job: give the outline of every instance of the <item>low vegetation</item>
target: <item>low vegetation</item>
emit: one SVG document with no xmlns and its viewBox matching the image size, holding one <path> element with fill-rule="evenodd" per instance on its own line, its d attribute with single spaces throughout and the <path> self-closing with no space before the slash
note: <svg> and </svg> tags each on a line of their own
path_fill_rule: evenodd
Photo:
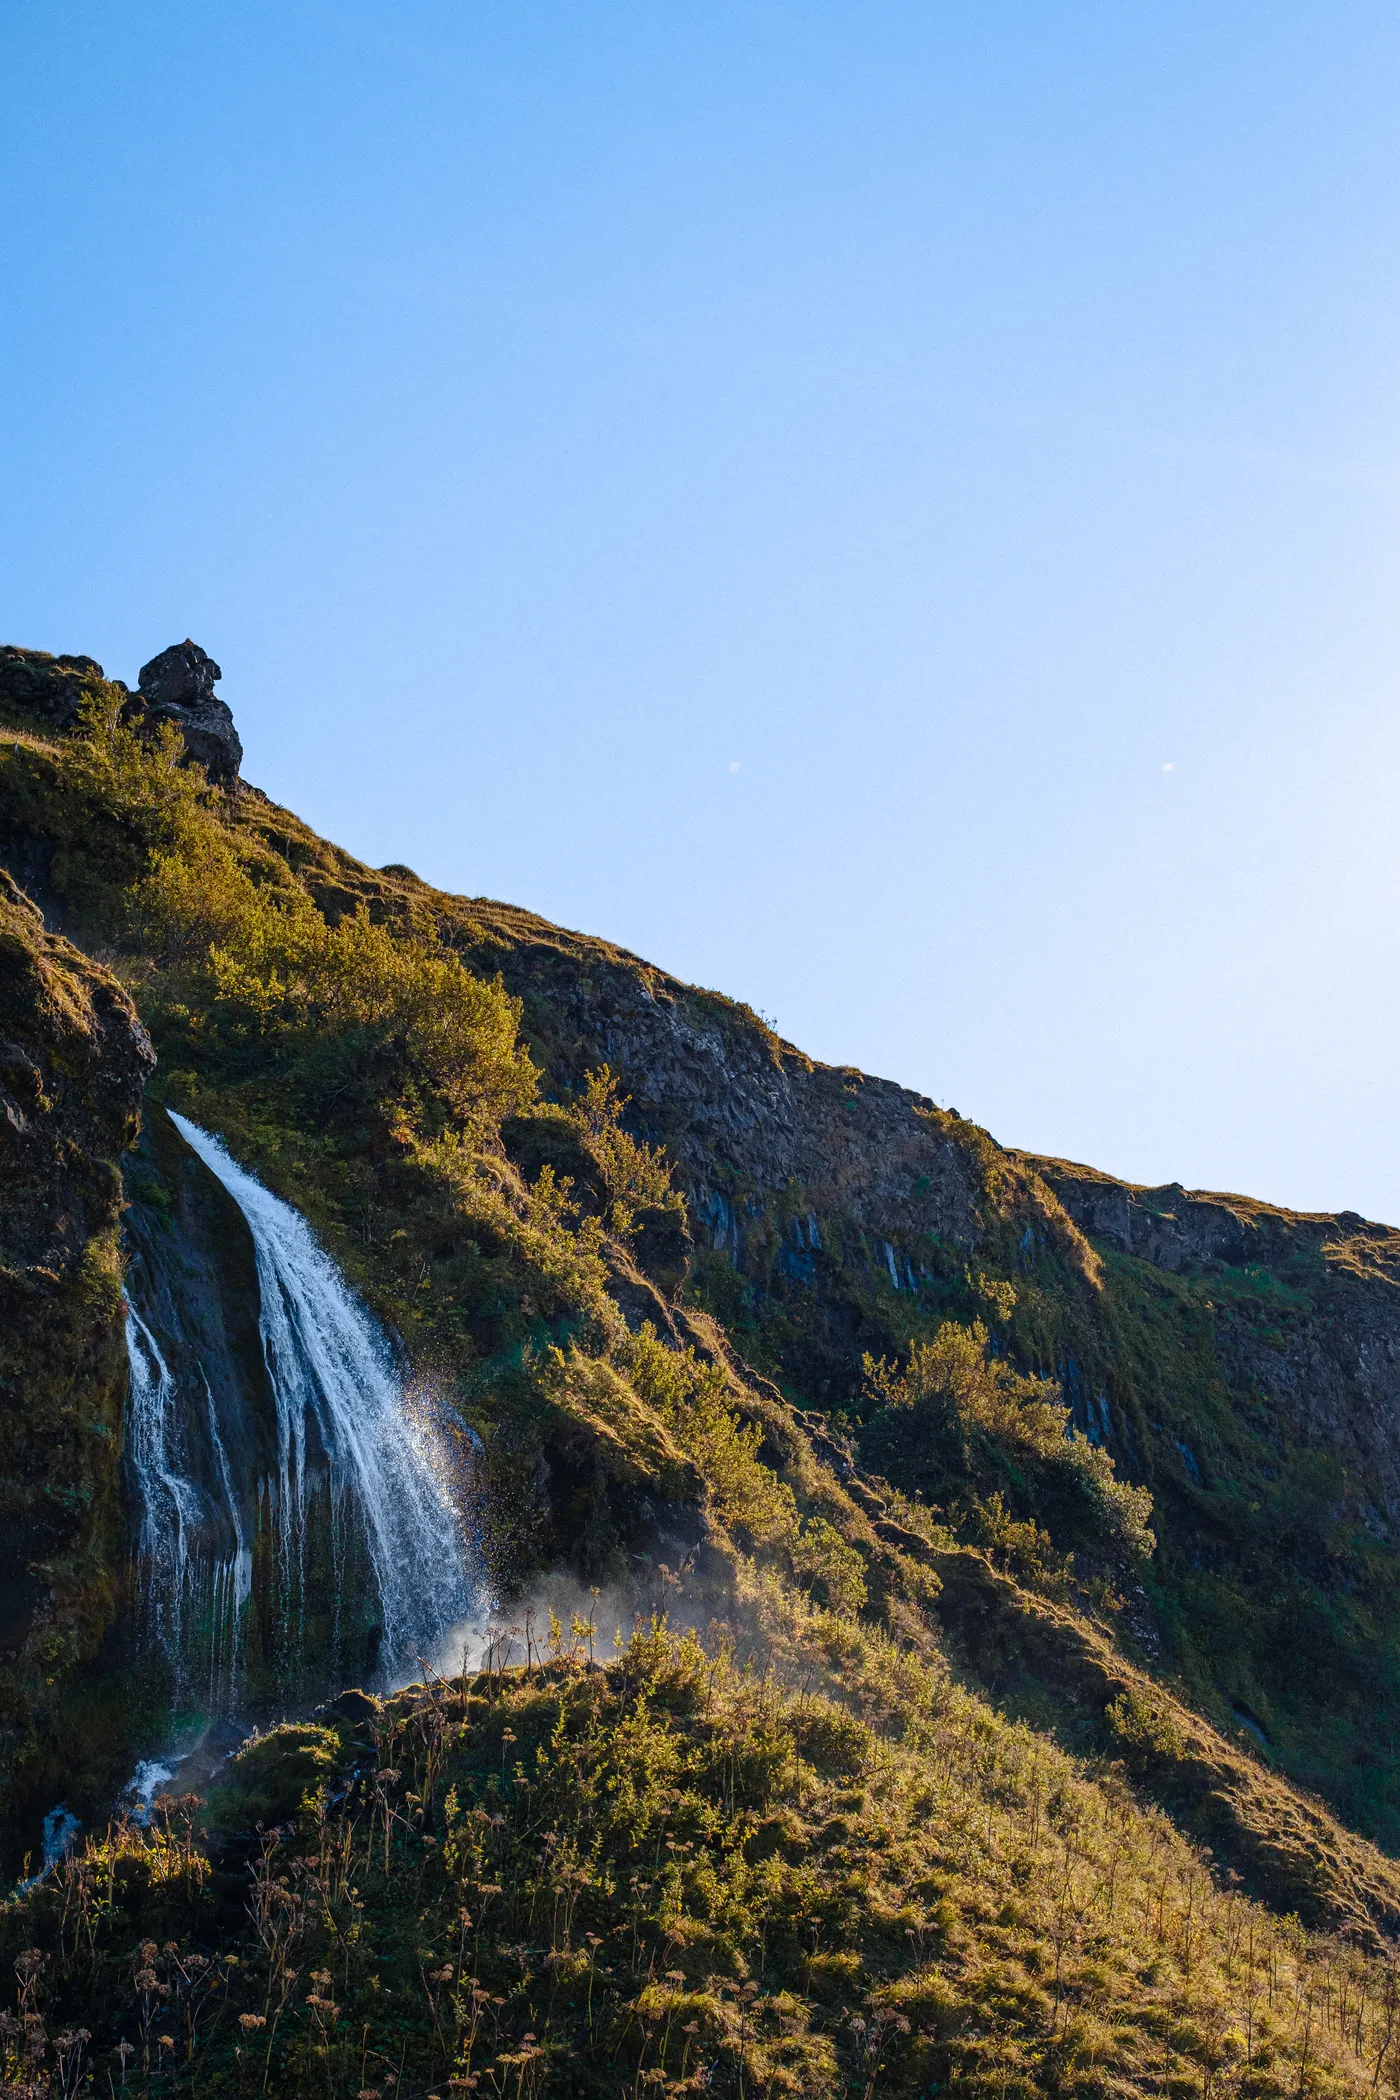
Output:
<svg viewBox="0 0 1400 2100">
<path fill-rule="evenodd" d="M 805 1689 L 739 1664 L 729 1645 L 642 1628 L 605 1668 L 590 1656 L 595 1627 L 554 1625 L 528 1663 L 475 1676 L 411 1689 L 381 1707 L 276 1731 L 245 1749 L 210 1802 L 166 1802 L 148 1833 L 125 1827 L 75 1859 L 3 1921 L 19 1983 L 0 2036 L 11 2088 L 164 2092 L 409 2095 L 578 2093 L 965 2094 L 1352 2094 L 1391 2087 L 1400 2035 L 1395 1971 L 1351 1945 L 1309 1938 L 1223 1887 L 1159 1814 L 1144 1813 L 1111 1775 L 1091 1784 L 1065 1757 L 957 1689 L 815 1614 L 789 1632 L 808 1669 Z M 867 1716 L 897 1701 L 900 1741 L 890 1741 Z M 283 1819 L 239 1841 L 240 1820 L 254 1810 Z"/>
</svg>

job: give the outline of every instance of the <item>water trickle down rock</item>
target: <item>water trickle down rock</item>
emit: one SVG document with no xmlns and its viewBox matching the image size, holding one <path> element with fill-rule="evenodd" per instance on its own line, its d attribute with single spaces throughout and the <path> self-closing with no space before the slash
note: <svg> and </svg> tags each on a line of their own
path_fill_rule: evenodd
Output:
<svg viewBox="0 0 1400 2100">
<path fill-rule="evenodd" d="M 248 1683 L 243 1661 L 252 1661 L 254 1678 L 267 1675 L 260 1659 L 277 1648 L 277 1635 L 264 1601 L 251 1611 L 259 1481 L 276 1465 L 275 1407 L 262 1354 L 256 1257 L 246 1221 L 227 1192 L 181 1138 L 163 1109 L 151 1107 L 139 1145 L 125 1167 L 127 1338 L 130 1375 L 125 1463 L 139 1523 L 136 1550 L 140 1582 L 140 1637 L 145 1650 L 165 1654 L 177 1703 L 194 1701 L 211 1713 L 228 1713 Z"/>
</svg>

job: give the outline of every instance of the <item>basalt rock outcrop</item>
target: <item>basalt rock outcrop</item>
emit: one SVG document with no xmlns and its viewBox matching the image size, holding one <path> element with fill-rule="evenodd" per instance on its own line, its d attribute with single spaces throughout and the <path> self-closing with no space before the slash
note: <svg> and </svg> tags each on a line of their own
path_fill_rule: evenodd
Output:
<svg viewBox="0 0 1400 2100">
<path fill-rule="evenodd" d="M 223 672 L 204 650 L 187 638 L 184 642 L 168 647 L 141 668 L 138 691 L 151 724 L 172 723 L 182 734 L 190 760 L 203 765 L 211 785 L 228 788 L 236 785 L 243 754 L 230 709 L 213 691 Z"/>
<path fill-rule="evenodd" d="M 121 680 L 108 680 L 101 664 L 84 655 L 63 655 L 0 645 L 0 710 L 21 719 L 29 718 L 43 732 L 69 733 L 77 726 L 84 696 L 105 689 L 120 696 L 122 718 L 142 730 L 154 730 L 169 722 L 180 732 L 189 762 L 203 766 L 211 785 L 231 790 L 237 786 L 243 752 L 230 709 L 213 691 L 222 674 L 219 665 L 200 647 L 188 639 L 166 648 L 141 668 L 137 691 L 132 694 Z"/>
</svg>

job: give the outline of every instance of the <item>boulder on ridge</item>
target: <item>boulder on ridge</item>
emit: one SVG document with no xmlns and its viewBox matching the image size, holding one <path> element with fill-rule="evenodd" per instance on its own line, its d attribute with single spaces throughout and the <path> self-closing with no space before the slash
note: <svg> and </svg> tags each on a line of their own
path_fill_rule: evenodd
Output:
<svg viewBox="0 0 1400 2100">
<path fill-rule="evenodd" d="M 140 695 L 151 722 L 170 721 L 180 730 L 190 759 L 204 766 L 211 785 L 229 788 L 236 786 L 243 753 L 229 707 L 214 694 L 214 684 L 223 676 L 219 666 L 202 648 L 189 640 L 169 646 L 141 668 L 138 680 Z"/>
</svg>

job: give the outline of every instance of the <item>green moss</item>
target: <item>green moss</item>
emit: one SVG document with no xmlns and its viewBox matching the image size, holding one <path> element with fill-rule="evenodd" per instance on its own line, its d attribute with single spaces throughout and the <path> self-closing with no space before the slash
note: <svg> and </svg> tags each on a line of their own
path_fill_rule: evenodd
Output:
<svg viewBox="0 0 1400 2100">
<path fill-rule="evenodd" d="M 308 1723 L 285 1723 L 245 1743 L 225 1767 L 202 1810 L 200 1827 L 212 1833 L 229 1833 L 279 1825 L 298 1815 L 305 1797 L 332 1780 L 344 1755 L 344 1737 L 335 1727 Z"/>
<path fill-rule="evenodd" d="M 133 1134 L 145 1065 L 133 1010 L 112 978 L 43 926 L 37 910 L 0 874 L 0 1175 L 0 1570 L 0 1830 L 12 1832 L 65 1785 L 84 1806 L 110 1792 L 125 1753 L 126 1731 L 116 1724 L 89 1738 L 93 1701 L 81 1698 L 80 1672 L 98 1655 L 122 1592 L 122 1518 L 118 1476 L 126 1371 L 121 1329 L 118 1156 Z"/>
</svg>

